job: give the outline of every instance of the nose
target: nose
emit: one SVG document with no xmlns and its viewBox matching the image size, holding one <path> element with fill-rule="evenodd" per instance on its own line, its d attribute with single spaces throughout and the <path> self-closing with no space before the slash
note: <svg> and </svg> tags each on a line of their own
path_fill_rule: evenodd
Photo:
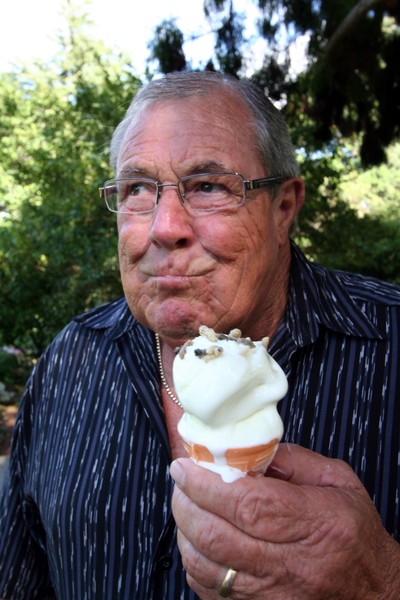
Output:
<svg viewBox="0 0 400 600">
<path fill-rule="evenodd" d="M 163 184 L 160 190 L 160 194 L 157 206 L 155 209 L 153 222 L 150 232 L 150 237 L 152 241 L 162 246 L 170 248 L 184 247 L 188 245 L 193 238 L 192 220 L 185 208 L 180 198 L 176 184 Z"/>
</svg>

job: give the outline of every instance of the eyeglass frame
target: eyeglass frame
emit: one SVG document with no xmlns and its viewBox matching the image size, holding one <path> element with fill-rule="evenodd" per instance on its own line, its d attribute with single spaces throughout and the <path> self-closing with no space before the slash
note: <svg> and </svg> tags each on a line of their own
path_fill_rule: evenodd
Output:
<svg viewBox="0 0 400 600">
<path fill-rule="evenodd" d="M 247 197 L 246 192 L 277 184 L 281 185 L 288 178 L 283 176 L 276 176 L 259 178 L 250 180 L 246 180 L 239 172 L 208 172 L 204 173 L 196 173 L 180 177 L 176 183 L 160 183 L 155 179 L 143 177 L 127 177 L 111 179 L 104 182 L 103 186 L 98 188 L 100 197 L 103 198 L 109 211 L 115 214 L 128 214 L 132 215 L 141 214 L 151 214 L 157 207 L 161 197 L 160 188 L 167 187 L 177 187 L 179 198 L 183 207 L 190 206 L 187 202 L 185 205 L 185 198 L 182 194 L 180 188 L 181 182 L 187 180 L 198 177 L 202 177 L 224 175 L 235 175 L 241 177 L 243 184 L 243 195 L 240 203 L 234 206 L 226 208 L 237 208 L 243 205 Z M 107 184 L 111 183 L 115 184 L 127 181 L 141 181 L 155 184 L 156 190 L 154 205 L 151 210 L 139 211 L 122 211 L 111 209 L 107 201 L 106 192 Z M 224 209 L 215 208 L 213 209 L 193 209 L 200 213 L 217 212 Z"/>
</svg>

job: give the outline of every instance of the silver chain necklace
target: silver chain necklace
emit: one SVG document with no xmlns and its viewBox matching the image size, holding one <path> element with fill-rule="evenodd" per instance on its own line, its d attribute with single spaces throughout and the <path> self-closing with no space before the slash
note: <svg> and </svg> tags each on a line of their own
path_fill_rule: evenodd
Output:
<svg viewBox="0 0 400 600">
<path fill-rule="evenodd" d="M 183 408 L 181 403 L 172 391 L 167 382 L 164 371 L 162 361 L 161 349 L 160 338 L 158 333 L 155 334 L 157 356 L 161 381 L 163 386 L 169 396 L 173 401 L 176 404 L 180 407 Z"/>
</svg>

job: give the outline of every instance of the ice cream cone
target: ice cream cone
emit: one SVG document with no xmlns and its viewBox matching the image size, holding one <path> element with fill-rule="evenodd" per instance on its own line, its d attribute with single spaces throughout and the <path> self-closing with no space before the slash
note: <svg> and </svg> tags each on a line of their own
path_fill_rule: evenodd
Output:
<svg viewBox="0 0 400 600">
<path fill-rule="evenodd" d="M 268 339 L 253 341 L 247 337 L 242 337 L 240 329 L 232 330 L 229 334 L 219 333 L 207 327 L 201 326 L 197 337 L 186 342 L 177 353 L 173 363 L 173 379 L 176 392 L 184 411 L 177 427 L 190 457 L 202 466 L 219 474 L 224 481 L 231 482 L 247 475 L 255 477 L 264 475 L 274 455 L 283 433 L 283 422 L 277 410 L 277 404 L 288 392 L 288 382 L 283 370 L 268 352 Z"/>
<path fill-rule="evenodd" d="M 241 448 L 227 449 L 223 458 L 223 463 L 229 466 L 237 469 L 251 476 L 255 477 L 264 475 L 275 454 L 279 441 L 278 439 L 273 439 L 270 443 Z M 185 448 L 191 458 L 196 462 L 214 463 L 221 464 L 221 460 L 217 461 L 211 451 L 203 445 L 184 442 Z"/>
</svg>

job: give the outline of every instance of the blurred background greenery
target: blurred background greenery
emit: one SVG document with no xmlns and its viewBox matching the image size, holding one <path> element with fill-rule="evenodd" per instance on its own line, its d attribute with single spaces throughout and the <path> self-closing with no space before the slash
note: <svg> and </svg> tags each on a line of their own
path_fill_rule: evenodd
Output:
<svg viewBox="0 0 400 600">
<path fill-rule="evenodd" d="M 26 64 L 0 74 L 0 381 L 7 390 L 22 383 L 33 361 L 72 316 L 122 294 L 118 271 L 115 221 L 98 196 L 97 189 L 111 174 L 108 162 L 108 144 L 113 131 L 141 83 L 127 57 L 109 49 L 91 36 L 85 12 L 67 2 L 65 16 L 68 26 L 59 39 L 59 51 L 51 62 Z M 307 200 L 294 238 L 310 258 L 333 268 L 351 270 L 400 283 L 400 93 L 398 61 L 400 54 L 400 2 L 396 0 L 289 0 L 247 0 L 258 7 L 257 30 L 267 43 L 263 67 L 251 71 L 251 49 L 256 39 L 244 37 L 243 15 L 236 11 L 234 1 L 205 0 L 204 14 L 215 37 L 214 54 L 203 59 L 207 69 L 251 77 L 282 110 L 292 133 L 307 190 Z M 150 54 L 145 80 L 173 70 L 191 70 L 184 52 L 185 35 L 173 20 L 161 22 L 149 43 Z M 296 42 L 302 39 L 301 54 Z"/>
</svg>

